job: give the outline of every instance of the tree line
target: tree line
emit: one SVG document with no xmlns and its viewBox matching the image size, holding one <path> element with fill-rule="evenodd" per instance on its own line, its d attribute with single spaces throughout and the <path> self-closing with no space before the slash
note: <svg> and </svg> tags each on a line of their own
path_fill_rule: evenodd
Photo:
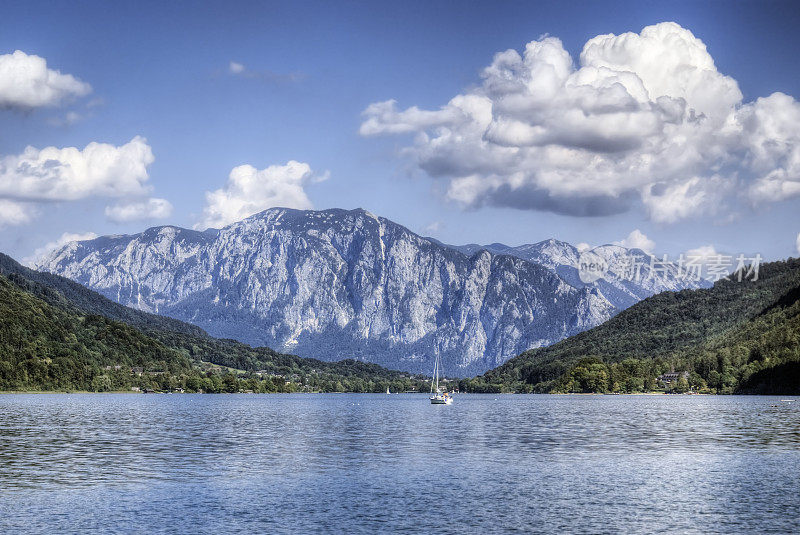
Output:
<svg viewBox="0 0 800 535">
<path fill-rule="evenodd" d="M 710 289 L 665 292 L 641 301 L 599 326 L 548 347 L 528 351 L 482 376 L 462 381 L 462 389 L 474 392 L 610 392 L 689 391 L 720 394 L 739 393 L 800 393 L 800 259 L 762 264 L 758 280 L 738 281 L 736 276 L 719 281 Z M 670 371 L 687 373 L 688 379 L 667 386 L 658 381 L 659 376 Z"/>
</svg>

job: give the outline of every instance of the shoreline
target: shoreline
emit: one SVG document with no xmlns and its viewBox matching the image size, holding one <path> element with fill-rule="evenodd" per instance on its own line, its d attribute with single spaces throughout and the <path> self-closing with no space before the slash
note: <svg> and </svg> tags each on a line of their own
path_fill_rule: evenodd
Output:
<svg viewBox="0 0 800 535">
<path fill-rule="evenodd" d="M 429 394 L 425 392 L 410 393 L 404 392 L 393 392 L 389 394 L 382 392 L 267 392 L 263 393 L 247 392 L 220 392 L 216 393 L 200 392 L 141 392 L 125 390 L 101 392 L 87 391 L 68 391 L 15 390 L 11 391 L 0 391 L 0 395 L 60 395 L 81 394 L 102 395 L 115 394 L 138 395 L 221 395 L 290 395 L 294 394 L 309 395 L 331 394 L 388 395 L 407 394 L 412 395 Z M 800 394 L 762 394 L 744 393 L 740 394 L 684 393 L 676 394 L 655 391 L 655 392 L 619 393 L 491 393 L 479 392 L 473 393 L 463 392 L 455 394 L 456 397 L 464 395 L 511 396 L 621 396 L 667 396 L 671 397 L 680 396 L 705 396 L 709 397 L 722 396 L 750 396 L 767 397 L 771 396 L 796 397 Z"/>
</svg>

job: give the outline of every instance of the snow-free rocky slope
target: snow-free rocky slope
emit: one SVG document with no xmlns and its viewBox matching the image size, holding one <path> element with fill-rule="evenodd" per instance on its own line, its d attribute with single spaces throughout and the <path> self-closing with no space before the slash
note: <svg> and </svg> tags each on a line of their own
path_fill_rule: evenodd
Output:
<svg viewBox="0 0 800 535">
<path fill-rule="evenodd" d="M 498 243 L 487 245 L 479 245 L 473 244 L 451 247 L 469 255 L 484 249 L 496 254 L 510 255 L 539 264 L 556 273 L 569 284 L 577 288 L 588 286 L 597 287 L 606 299 L 616 308 L 622 310 L 646 298 L 663 291 L 678 291 L 682 289 L 709 288 L 712 284 L 705 280 L 693 281 L 677 276 L 677 269 L 673 266 L 665 266 L 656 258 L 656 273 L 650 277 L 650 266 L 651 256 L 639 249 L 630 249 L 617 245 L 604 245 L 593 248 L 592 252 L 605 259 L 609 267 L 604 277 L 588 285 L 580 279 L 579 268 L 580 251 L 575 246 L 552 238 L 535 244 L 527 244 L 514 247 Z M 638 260 L 638 274 L 635 278 L 631 276 L 629 260 L 632 254 Z"/>
<path fill-rule="evenodd" d="M 442 355 L 445 374 L 465 376 L 491 369 L 527 349 L 548 345 L 603 322 L 622 308 L 617 297 L 609 299 L 598 286 L 577 284 L 554 269 L 510 254 L 498 254 L 482 249 L 469 255 L 416 234 L 399 225 L 362 210 L 304 211 L 273 208 L 221 229 L 202 232 L 169 226 L 152 228 L 138 235 L 110 236 L 68 244 L 38 262 L 37 268 L 69 277 L 122 304 L 193 323 L 216 335 L 324 360 L 356 358 L 407 371 L 430 372 L 435 355 Z"/>
</svg>

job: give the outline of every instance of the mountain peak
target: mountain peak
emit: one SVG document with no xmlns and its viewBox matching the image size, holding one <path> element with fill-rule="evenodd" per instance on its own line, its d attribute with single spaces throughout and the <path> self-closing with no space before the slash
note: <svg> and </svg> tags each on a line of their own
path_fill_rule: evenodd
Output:
<svg viewBox="0 0 800 535">
<path fill-rule="evenodd" d="M 53 255 L 43 266 L 46 270 L 69 277 L 122 304 L 194 323 L 214 335 L 327 360 L 355 358 L 409 371 L 425 372 L 438 353 L 450 374 L 480 373 L 531 347 L 543 346 L 589 327 L 611 316 L 616 311 L 600 294 L 573 287 L 555 273 L 529 261 L 484 250 L 469 257 L 363 209 L 298 210 L 273 207 L 215 232 L 190 231 L 171 226 L 156 227 L 118 240 L 100 239 L 84 243 L 68 255 Z"/>
<path fill-rule="evenodd" d="M 172 226 L 153 227 L 137 235 L 114 238 L 102 237 L 57 251 L 41 264 L 44 269 L 73 279 L 124 305 L 194 323 L 213 335 L 327 360 L 355 358 L 409 371 L 426 372 L 438 353 L 451 374 L 480 373 L 527 349 L 547 345 L 602 322 L 629 305 L 662 289 L 681 289 L 673 280 L 663 287 L 652 281 L 645 285 L 629 283 L 613 276 L 587 286 L 578 278 L 578 252 L 572 245 L 555 240 L 513 247 L 497 243 L 486 246 L 449 247 L 363 209 L 302 210 L 274 207 L 216 231 L 199 232 Z"/>
</svg>

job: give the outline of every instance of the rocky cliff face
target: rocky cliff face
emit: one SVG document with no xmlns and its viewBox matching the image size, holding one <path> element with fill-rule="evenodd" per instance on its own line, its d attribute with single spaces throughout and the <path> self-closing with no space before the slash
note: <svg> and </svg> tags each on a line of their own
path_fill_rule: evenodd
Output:
<svg viewBox="0 0 800 535">
<path fill-rule="evenodd" d="M 605 321 L 620 309 L 597 285 L 575 284 L 560 274 L 559 269 L 511 254 L 500 254 L 484 249 L 468 254 L 414 234 L 406 228 L 362 210 L 301 211 L 286 209 L 271 209 L 217 231 L 198 232 L 170 226 L 156 227 L 134 236 L 112 236 L 68 244 L 39 262 L 37 268 L 69 277 L 125 305 L 195 323 L 214 335 L 326 360 L 356 358 L 398 369 L 429 373 L 436 353 L 442 356 L 445 374 L 464 375 L 483 372 L 530 348 L 547 345 Z"/>
<path fill-rule="evenodd" d="M 555 273 L 574 288 L 595 287 L 617 309 L 621 310 L 631 306 L 641 300 L 664 291 L 677 291 L 689 288 L 704 288 L 712 286 L 707 280 L 691 280 L 679 274 L 676 266 L 663 264 L 659 259 L 639 249 L 630 249 L 617 245 L 604 245 L 594 248 L 590 251 L 606 261 L 608 269 L 602 278 L 588 284 L 582 281 L 580 275 L 580 265 L 581 253 L 575 246 L 552 238 L 541 242 L 513 247 L 498 243 L 483 246 L 475 244 L 451 247 L 466 254 L 474 254 L 482 249 L 496 254 L 511 255 L 543 266 Z"/>
</svg>

